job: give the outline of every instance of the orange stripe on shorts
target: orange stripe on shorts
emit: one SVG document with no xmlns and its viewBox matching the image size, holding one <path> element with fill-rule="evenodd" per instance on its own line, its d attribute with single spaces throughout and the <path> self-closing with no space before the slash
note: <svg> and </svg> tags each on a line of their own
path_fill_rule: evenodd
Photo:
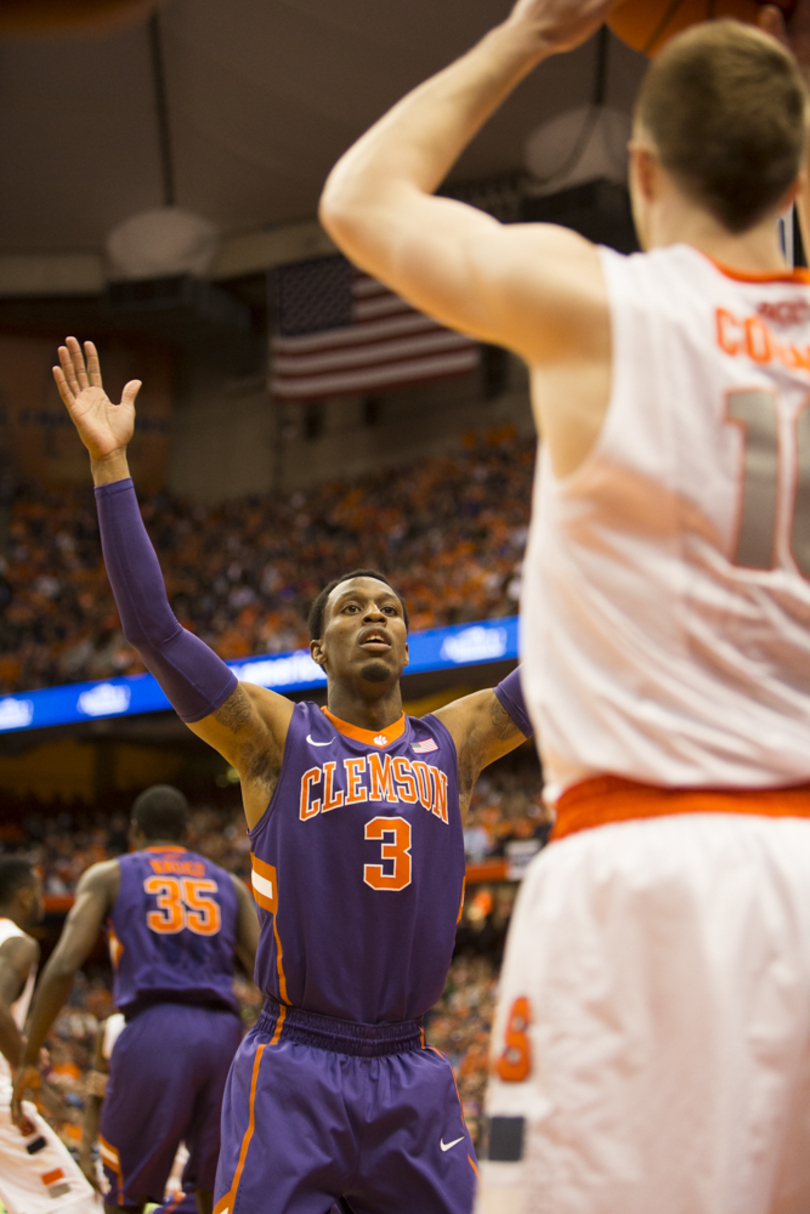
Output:
<svg viewBox="0 0 810 1214">
<path fill-rule="evenodd" d="M 258 1046 L 253 1066 L 249 1104 L 249 1122 L 241 1145 L 239 1158 L 231 1187 L 215 1206 L 213 1214 L 223 1214 L 227 1210 L 231 1210 L 236 1197 L 248 1150 L 255 1128 L 255 1098 L 260 1062 L 266 1045 Z"/>
</svg>

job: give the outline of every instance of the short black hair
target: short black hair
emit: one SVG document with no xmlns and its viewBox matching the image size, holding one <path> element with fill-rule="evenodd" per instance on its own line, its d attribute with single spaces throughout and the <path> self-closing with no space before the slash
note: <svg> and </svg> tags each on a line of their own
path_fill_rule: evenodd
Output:
<svg viewBox="0 0 810 1214">
<path fill-rule="evenodd" d="M 308 618 L 308 626 L 311 640 L 317 640 L 322 636 L 326 603 L 331 593 L 337 586 L 346 581 L 361 577 L 373 578 L 389 586 L 399 600 L 402 607 L 406 631 L 409 626 L 409 620 L 407 608 L 404 599 L 385 576 L 376 570 L 368 569 L 357 569 L 333 580 L 322 590 L 312 604 Z"/>
<path fill-rule="evenodd" d="M 155 785 L 142 792 L 135 801 L 132 808 L 131 819 L 139 826 L 147 840 L 168 840 L 181 842 L 186 838 L 189 822 L 189 806 L 185 795 L 178 789 L 169 785 Z"/>
<path fill-rule="evenodd" d="M 18 890 L 25 888 L 34 884 L 36 880 L 36 874 L 30 862 L 22 856 L 13 856 L 0 856 L 0 905 L 8 905 L 13 899 Z"/>
</svg>

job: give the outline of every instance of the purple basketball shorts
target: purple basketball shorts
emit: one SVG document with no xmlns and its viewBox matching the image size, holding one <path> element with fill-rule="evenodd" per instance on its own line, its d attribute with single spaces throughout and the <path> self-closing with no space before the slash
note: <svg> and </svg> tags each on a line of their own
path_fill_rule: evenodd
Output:
<svg viewBox="0 0 810 1214">
<path fill-rule="evenodd" d="M 113 1049 L 106 1097 L 102 1109 L 99 1139 L 101 1159 L 111 1191 L 104 1196 L 106 1205 L 138 1206 L 143 1201 L 163 1203 L 166 1184 L 178 1146 L 184 1141 L 190 1156 L 183 1173 L 184 1189 L 213 1189 L 220 1143 L 220 1119 L 222 1099 L 229 1068 L 242 1036 L 241 1020 L 232 1012 L 165 1002 L 146 1009 L 126 1024 Z"/>
<path fill-rule="evenodd" d="M 215 1189 L 215 1214 L 327 1214 L 340 1197 L 355 1214 L 471 1214 L 477 1173 L 475 1152 L 465 1124 L 450 1063 L 440 1052 L 424 1047 L 419 1021 L 369 1027 L 293 1009 L 281 1009 L 269 999 L 259 1020 L 245 1038 L 233 1063 L 223 1102 L 222 1145 Z"/>
</svg>

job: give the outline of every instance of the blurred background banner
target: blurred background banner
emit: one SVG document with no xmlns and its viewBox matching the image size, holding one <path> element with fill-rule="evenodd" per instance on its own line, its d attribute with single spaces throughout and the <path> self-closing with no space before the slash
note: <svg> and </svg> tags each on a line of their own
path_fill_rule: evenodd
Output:
<svg viewBox="0 0 810 1214">
<path fill-rule="evenodd" d="M 51 727 L 102 718 L 167 711 L 171 706 L 154 678 L 147 673 L 115 679 L 47 688 L 0 698 L 0 732 Z M 516 660 L 518 653 L 517 617 L 511 617 L 473 625 L 431 629 L 411 634 L 408 674 L 412 675 L 499 661 Z M 305 649 L 271 656 L 266 655 L 228 664 L 241 681 L 270 688 L 285 695 L 325 688 L 326 677 Z"/>
<path fill-rule="evenodd" d="M 414 308 L 373 278 L 356 269 L 341 255 L 281 266 L 270 275 L 276 323 L 270 339 L 270 390 L 279 400 L 306 401 L 357 394 L 371 394 L 395 387 L 477 372 L 480 365 L 480 347 L 476 341 L 449 330 Z"/>
</svg>

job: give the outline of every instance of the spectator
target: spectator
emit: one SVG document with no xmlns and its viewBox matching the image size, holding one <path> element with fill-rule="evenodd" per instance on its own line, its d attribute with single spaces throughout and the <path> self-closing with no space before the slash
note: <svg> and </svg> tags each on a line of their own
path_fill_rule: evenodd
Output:
<svg viewBox="0 0 810 1214">
<path fill-rule="evenodd" d="M 407 599 L 414 629 L 515 614 L 520 590 L 520 569 L 527 531 L 535 444 L 499 433 L 498 441 L 348 483 L 333 482 L 286 497 L 276 494 L 233 501 L 216 507 L 189 506 L 161 494 L 143 502 L 143 512 L 161 558 L 171 553 L 169 591 L 177 615 L 227 659 L 306 646 L 305 620 L 309 604 L 324 584 L 349 568 L 363 566 L 397 570 L 397 586 Z M 101 562 L 95 514 L 89 495 L 76 489 L 20 492 L 13 507 L 1 589 L 8 599 L 0 624 L 0 691 L 4 693 L 140 671 L 137 655 L 125 643 Z"/>
</svg>

